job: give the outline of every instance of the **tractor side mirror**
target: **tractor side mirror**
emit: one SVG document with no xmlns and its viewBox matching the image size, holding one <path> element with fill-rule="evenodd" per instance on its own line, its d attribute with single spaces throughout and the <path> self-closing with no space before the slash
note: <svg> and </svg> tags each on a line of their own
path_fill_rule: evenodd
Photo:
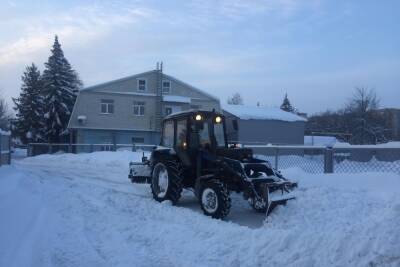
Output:
<svg viewBox="0 0 400 267">
<path fill-rule="evenodd" d="M 238 121 L 235 119 L 236 120 L 232 120 L 232 126 L 235 131 L 238 131 L 238 127 L 239 129 L 238 125 Z"/>
</svg>

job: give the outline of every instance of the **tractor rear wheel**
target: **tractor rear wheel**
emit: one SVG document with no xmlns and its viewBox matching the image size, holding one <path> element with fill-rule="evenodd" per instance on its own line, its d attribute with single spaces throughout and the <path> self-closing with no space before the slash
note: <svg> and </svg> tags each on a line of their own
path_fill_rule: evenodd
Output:
<svg viewBox="0 0 400 267">
<path fill-rule="evenodd" d="M 229 192 L 224 184 L 215 179 L 204 182 L 200 194 L 200 199 L 199 197 L 201 207 L 205 215 L 210 216 L 217 219 L 221 219 L 227 216 L 229 213 L 231 205 L 231 200 L 229 194 Z"/>
<path fill-rule="evenodd" d="M 181 178 L 180 176 L 179 167 L 177 163 L 168 161 L 164 163 L 162 162 L 155 164 L 152 174 L 151 187 L 153 198 L 159 202 L 170 200 L 174 204 L 176 204 L 181 196 L 182 188 Z"/>
</svg>

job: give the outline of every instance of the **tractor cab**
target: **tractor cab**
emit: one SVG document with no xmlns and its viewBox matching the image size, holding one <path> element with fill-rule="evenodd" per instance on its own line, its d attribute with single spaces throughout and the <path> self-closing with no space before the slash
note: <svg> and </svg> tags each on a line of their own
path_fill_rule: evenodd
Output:
<svg viewBox="0 0 400 267">
<path fill-rule="evenodd" d="M 227 144 L 225 126 L 225 121 L 223 115 L 213 111 L 193 111 L 192 110 L 173 114 L 165 118 L 163 122 L 162 129 L 161 146 L 167 148 L 173 148 L 178 156 L 186 166 L 191 166 L 195 162 L 198 155 L 200 153 L 210 157 L 215 157 L 221 149 L 227 149 Z"/>
</svg>

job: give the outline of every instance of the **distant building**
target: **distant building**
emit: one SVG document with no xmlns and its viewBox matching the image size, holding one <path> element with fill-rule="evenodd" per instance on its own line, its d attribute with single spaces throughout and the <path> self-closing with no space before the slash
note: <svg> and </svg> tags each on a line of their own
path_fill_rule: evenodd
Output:
<svg viewBox="0 0 400 267">
<path fill-rule="evenodd" d="M 88 87 L 80 91 L 71 116 L 68 127 L 72 133 L 73 143 L 94 144 L 158 144 L 160 140 L 160 128 L 163 117 L 171 113 L 187 109 L 220 110 L 219 99 L 205 92 L 164 73 L 158 69 Z"/>
<path fill-rule="evenodd" d="M 304 143 L 304 135 L 306 119 L 295 114 L 284 111 L 278 108 L 270 108 L 239 105 L 222 105 L 223 112 L 226 118 L 228 138 L 229 142 L 239 142 L 245 144 L 254 144 L 259 143 L 303 145 Z"/>
</svg>

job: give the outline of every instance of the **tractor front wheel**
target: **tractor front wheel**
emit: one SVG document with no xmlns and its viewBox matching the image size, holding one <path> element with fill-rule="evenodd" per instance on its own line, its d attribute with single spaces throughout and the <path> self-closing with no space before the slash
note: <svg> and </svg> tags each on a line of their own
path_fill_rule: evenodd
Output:
<svg viewBox="0 0 400 267">
<path fill-rule="evenodd" d="M 225 185 L 217 180 L 210 180 L 203 183 L 200 195 L 200 204 L 203 211 L 205 215 L 210 216 L 217 219 L 221 219 L 227 216 L 229 213 L 231 205 L 231 201 L 229 193 Z"/>
<path fill-rule="evenodd" d="M 154 167 L 152 175 L 151 188 L 154 199 L 160 202 L 166 200 L 170 200 L 175 205 L 179 199 L 181 195 L 182 189 L 181 178 L 177 171 L 177 167 L 170 164 L 166 164 L 159 162 Z"/>
</svg>

